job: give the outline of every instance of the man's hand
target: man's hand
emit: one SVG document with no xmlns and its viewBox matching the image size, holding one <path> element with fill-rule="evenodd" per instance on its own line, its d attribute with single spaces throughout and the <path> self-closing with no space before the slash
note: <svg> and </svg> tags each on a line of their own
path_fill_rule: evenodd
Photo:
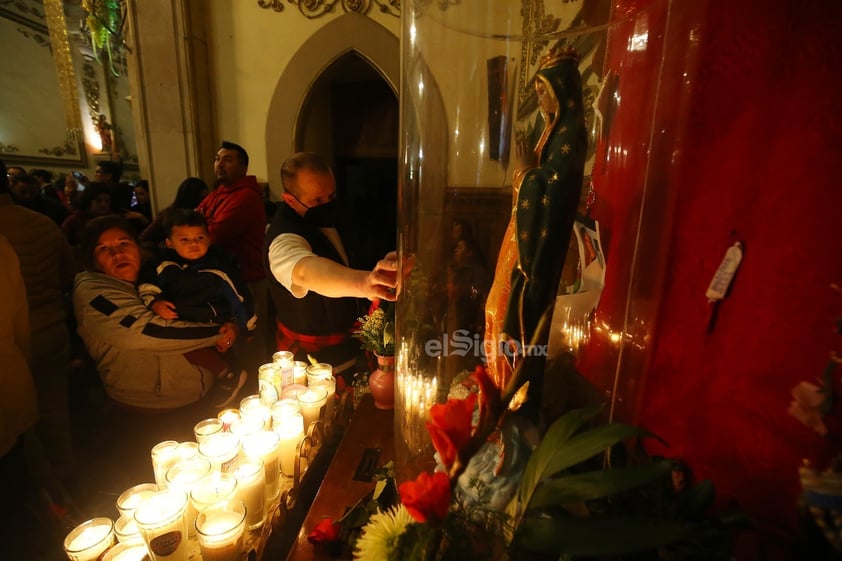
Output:
<svg viewBox="0 0 842 561">
<path fill-rule="evenodd" d="M 226 322 L 220 326 L 219 332 L 220 336 L 216 343 L 216 349 L 220 352 L 227 352 L 236 340 L 237 336 L 237 325 L 231 322 Z"/>
<path fill-rule="evenodd" d="M 151 306 L 151 308 L 156 314 L 165 319 L 176 319 L 179 317 L 174 304 L 172 302 L 163 300 L 156 300 Z"/>
<path fill-rule="evenodd" d="M 380 298 L 389 301 L 395 301 L 397 297 L 397 270 L 398 266 L 397 253 L 393 250 L 377 263 L 374 268 L 367 276 L 365 282 L 365 296 L 369 299 Z"/>
</svg>

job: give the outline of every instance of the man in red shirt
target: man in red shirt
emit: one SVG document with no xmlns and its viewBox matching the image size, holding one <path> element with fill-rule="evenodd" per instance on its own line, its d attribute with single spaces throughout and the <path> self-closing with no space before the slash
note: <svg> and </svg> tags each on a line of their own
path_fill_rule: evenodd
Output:
<svg viewBox="0 0 842 561">
<path fill-rule="evenodd" d="M 255 339 L 249 353 L 248 361 L 250 366 L 266 362 L 265 341 L 268 330 L 268 298 L 262 254 L 266 221 L 262 193 L 255 176 L 247 174 L 249 158 L 247 153 L 240 145 L 223 140 L 215 158 L 214 171 L 219 186 L 205 197 L 196 209 L 205 217 L 212 242 L 238 260 L 242 277 L 248 285 L 253 298 L 254 308 L 258 321 Z"/>
</svg>

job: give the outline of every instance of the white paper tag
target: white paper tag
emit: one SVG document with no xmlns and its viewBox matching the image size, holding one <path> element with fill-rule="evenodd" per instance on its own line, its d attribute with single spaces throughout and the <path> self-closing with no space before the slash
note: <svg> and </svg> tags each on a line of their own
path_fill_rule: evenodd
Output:
<svg viewBox="0 0 842 561">
<path fill-rule="evenodd" d="M 706 292 L 706 296 L 709 301 L 723 300 L 742 259 L 742 243 L 738 241 L 726 251 L 724 258 L 712 280 Z"/>
</svg>

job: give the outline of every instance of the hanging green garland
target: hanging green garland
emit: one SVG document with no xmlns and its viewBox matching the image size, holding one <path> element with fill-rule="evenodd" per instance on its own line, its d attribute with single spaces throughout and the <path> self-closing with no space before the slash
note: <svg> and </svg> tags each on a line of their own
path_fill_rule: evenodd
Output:
<svg viewBox="0 0 842 561">
<path fill-rule="evenodd" d="M 121 34 L 123 21 L 122 12 L 122 0 L 82 0 L 82 7 L 88 14 L 85 23 L 90 33 L 92 49 L 95 57 L 99 61 L 99 54 L 103 49 L 107 52 L 110 71 L 116 76 L 120 74 L 114 68 L 113 57 L 114 53 L 122 44 Z"/>
</svg>

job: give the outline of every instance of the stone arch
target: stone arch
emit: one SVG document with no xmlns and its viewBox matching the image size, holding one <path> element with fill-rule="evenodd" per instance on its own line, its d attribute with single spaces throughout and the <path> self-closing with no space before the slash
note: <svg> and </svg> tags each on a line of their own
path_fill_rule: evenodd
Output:
<svg viewBox="0 0 842 561">
<path fill-rule="evenodd" d="M 377 71 L 398 96 L 400 79 L 400 50 L 398 37 L 371 19 L 357 14 L 344 14 L 330 22 L 315 33 L 297 50 L 279 78 L 268 109 L 266 128 L 266 152 L 269 180 L 276 195 L 281 191 L 278 173 L 284 159 L 296 149 L 295 142 L 299 116 L 311 87 L 318 76 L 336 60 L 350 51 L 354 51 Z"/>
</svg>

